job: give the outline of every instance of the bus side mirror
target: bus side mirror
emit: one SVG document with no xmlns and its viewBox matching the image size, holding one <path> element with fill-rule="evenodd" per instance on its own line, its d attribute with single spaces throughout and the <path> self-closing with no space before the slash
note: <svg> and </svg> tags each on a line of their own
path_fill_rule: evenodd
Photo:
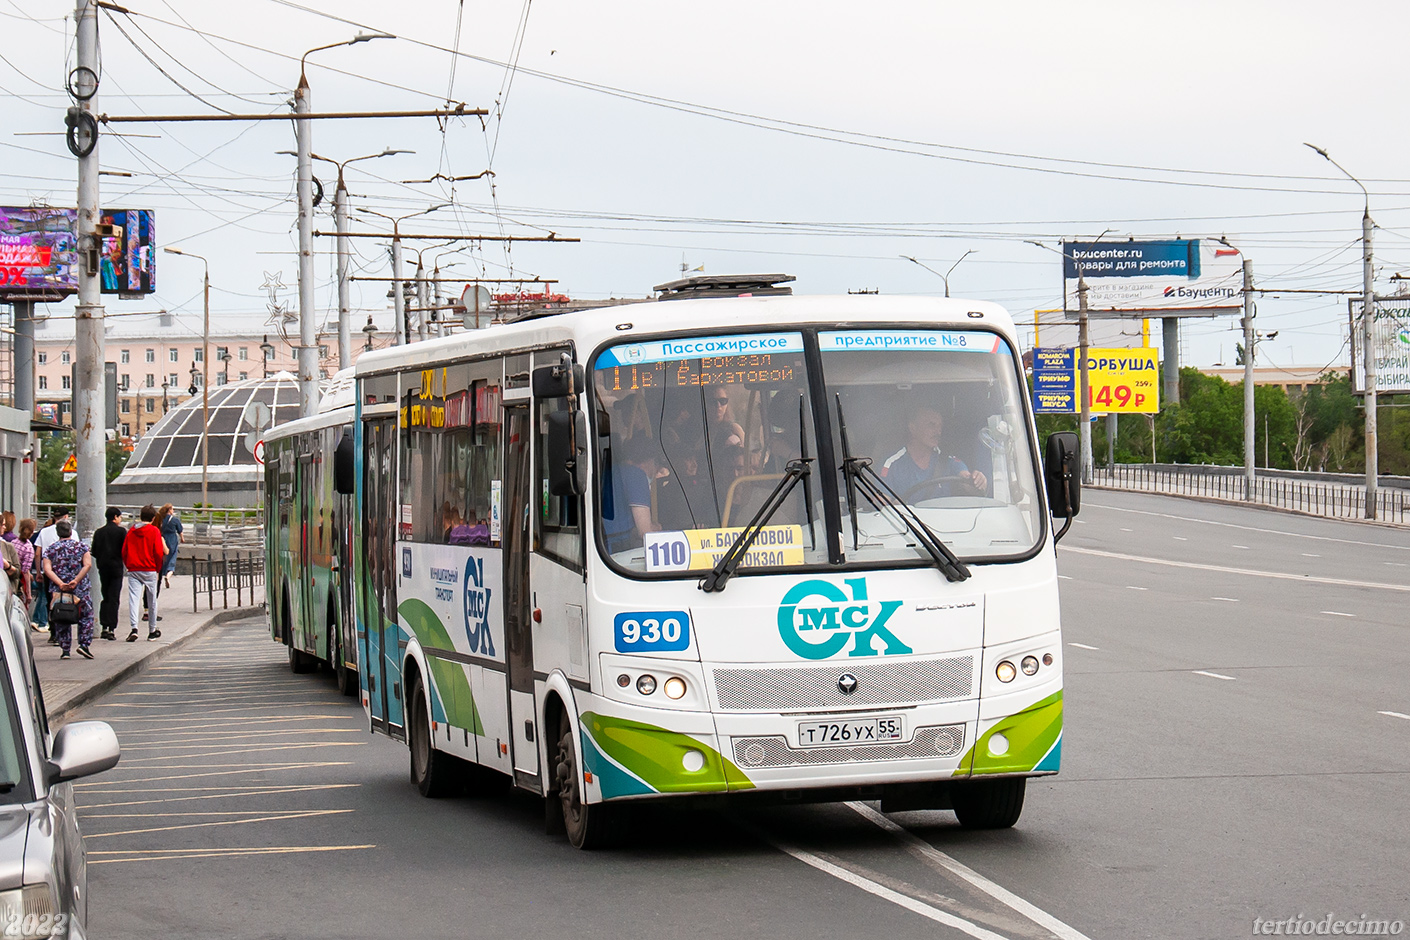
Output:
<svg viewBox="0 0 1410 940">
<path fill-rule="evenodd" d="M 1055 542 L 1065 534 L 1070 522 L 1080 511 L 1081 482 L 1079 469 L 1080 463 L 1078 436 L 1073 432 L 1056 432 L 1047 437 L 1044 466 L 1044 475 L 1050 511 L 1053 516 L 1067 519 L 1067 523 L 1055 537 Z"/>
<path fill-rule="evenodd" d="M 563 361 L 556 365 L 544 366 L 534 369 L 532 375 L 532 391 L 535 398 L 553 399 L 564 398 L 584 392 L 584 371 L 581 365 L 572 363 L 564 353 Z"/>
<path fill-rule="evenodd" d="M 583 491 L 581 474 L 582 466 L 577 440 L 587 440 L 585 431 L 573 428 L 581 412 L 557 411 L 544 416 L 547 426 L 545 446 L 545 457 L 549 494 L 555 496 L 576 496 Z"/>
<path fill-rule="evenodd" d="M 354 495 L 355 489 L 354 445 L 352 433 L 345 431 L 336 447 L 334 455 L 334 485 L 336 492 L 342 495 Z"/>
</svg>

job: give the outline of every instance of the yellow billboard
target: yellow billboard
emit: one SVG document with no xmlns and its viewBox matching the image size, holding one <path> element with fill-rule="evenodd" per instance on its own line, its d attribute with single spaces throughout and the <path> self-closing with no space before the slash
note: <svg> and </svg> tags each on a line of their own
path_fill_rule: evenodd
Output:
<svg viewBox="0 0 1410 940">
<path fill-rule="evenodd" d="M 1135 348 L 1089 348 L 1087 362 L 1091 413 L 1158 413 L 1159 367 L 1157 349 L 1149 347 Z"/>
</svg>

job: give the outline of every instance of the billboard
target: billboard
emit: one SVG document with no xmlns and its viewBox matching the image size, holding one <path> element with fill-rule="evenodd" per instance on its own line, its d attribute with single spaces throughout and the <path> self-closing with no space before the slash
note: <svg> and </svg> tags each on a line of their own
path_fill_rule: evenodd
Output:
<svg viewBox="0 0 1410 940">
<path fill-rule="evenodd" d="M 1063 242 L 1062 247 L 1064 270 L 1064 310 L 1069 319 L 1079 316 L 1078 280 L 1080 271 L 1086 282 L 1089 316 L 1207 316 L 1242 312 L 1242 255 L 1220 240 L 1180 239 L 1116 242 Z"/>
<path fill-rule="evenodd" d="M 155 291 L 155 219 L 152 210 L 102 210 L 99 223 L 104 227 L 100 262 L 101 292 L 105 294 L 147 294 Z"/>
<path fill-rule="evenodd" d="M 76 291 L 78 254 L 76 240 L 77 210 L 42 207 L 0 207 L 0 301 L 58 301 Z"/>
<path fill-rule="evenodd" d="M 1373 333 L 1373 350 L 1376 361 L 1376 394 L 1410 394 L 1410 297 L 1403 300 L 1387 299 L 1377 300 Z M 1360 323 L 1360 298 L 1350 301 L 1351 377 L 1354 394 L 1361 395 L 1365 393 L 1363 344 Z"/>
<path fill-rule="evenodd" d="M 1078 409 L 1078 395 L 1075 371 L 1076 351 L 1070 348 L 1040 347 L 1032 350 L 1032 401 L 1035 414 L 1054 413 L 1075 413 Z"/>
<path fill-rule="evenodd" d="M 1158 395 L 1159 381 L 1158 351 L 1152 346 L 1126 349 L 1088 348 L 1088 378 L 1091 403 L 1090 411 L 1094 413 L 1155 413 L 1159 411 Z"/>
</svg>

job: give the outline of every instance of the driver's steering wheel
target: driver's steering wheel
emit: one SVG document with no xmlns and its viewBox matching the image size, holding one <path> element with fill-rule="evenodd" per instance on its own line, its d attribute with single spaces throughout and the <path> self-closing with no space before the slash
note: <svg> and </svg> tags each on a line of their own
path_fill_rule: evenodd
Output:
<svg viewBox="0 0 1410 940">
<path fill-rule="evenodd" d="M 950 495 L 984 495 L 980 488 L 974 485 L 969 477 L 960 475 L 944 475 L 926 480 L 909 488 L 904 492 L 900 494 L 903 500 L 908 503 L 916 501 L 915 497 L 933 490 L 933 497 L 939 497 L 946 486 L 950 486 Z"/>
</svg>

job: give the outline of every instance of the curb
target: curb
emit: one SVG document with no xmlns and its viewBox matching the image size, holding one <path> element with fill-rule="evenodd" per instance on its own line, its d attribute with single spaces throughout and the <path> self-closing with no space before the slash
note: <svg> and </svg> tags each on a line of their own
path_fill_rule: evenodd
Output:
<svg viewBox="0 0 1410 940">
<path fill-rule="evenodd" d="M 1083 485 L 1083 490 L 1096 490 L 1154 496 L 1159 496 L 1238 507 L 1244 507 L 1310 519 L 1322 520 L 1332 522 L 1345 522 L 1400 531 L 1410 528 L 1408 524 L 1352 517 L 1328 516 L 1287 507 L 1277 506 L 1259 502 L 1229 499 L 1215 496 L 1142 490 L 1096 483 Z"/>
<path fill-rule="evenodd" d="M 56 726 L 72 712 L 88 704 L 111 689 L 159 661 L 216 625 L 256 615 L 265 610 L 262 604 L 257 606 L 233 608 L 216 612 L 211 616 L 168 644 L 161 646 L 112 674 L 77 692 L 70 698 L 47 711 L 50 727 Z"/>
</svg>

